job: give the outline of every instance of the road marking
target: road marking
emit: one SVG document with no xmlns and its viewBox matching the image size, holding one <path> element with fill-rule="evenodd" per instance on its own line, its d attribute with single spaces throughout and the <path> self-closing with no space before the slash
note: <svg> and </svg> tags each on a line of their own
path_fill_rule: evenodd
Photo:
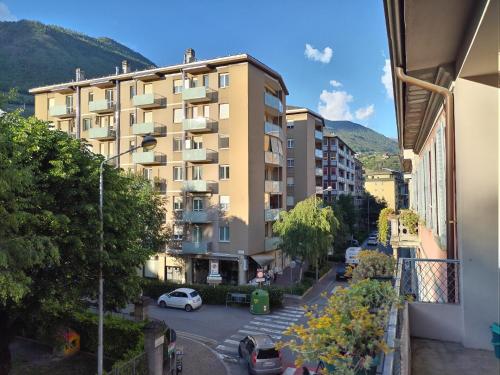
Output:
<svg viewBox="0 0 500 375">
<path fill-rule="evenodd" d="M 288 306 L 284 306 L 284 309 L 291 310 L 301 311 L 303 312 L 306 310 L 302 307 Z"/>
<path fill-rule="evenodd" d="M 253 319 L 259 321 L 270 322 L 275 323 L 283 325 L 287 327 L 294 323 L 287 321 L 277 321 L 273 319 L 260 317 L 257 317 Z"/>
<path fill-rule="evenodd" d="M 296 318 L 300 318 L 304 315 L 303 314 L 297 315 L 298 314 L 293 314 L 286 312 L 277 312 L 273 313 L 281 316 L 284 316 Z"/>
<path fill-rule="evenodd" d="M 288 327 L 289 326 L 275 324 L 262 322 L 258 321 L 252 321 L 248 323 L 251 324 L 255 325 L 268 327 L 280 329 L 287 329 Z"/>
<path fill-rule="evenodd" d="M 285 320 L 286 321 L 295 322 L 299 320 L 298 318 L 284 317 L 286 316 L 272 315 L 272 314 L 268 316 L 271 317 L 273 319 Z"/>
<path fill-rule="evenodd" d="M 279 331 L 270 329 L 268 328 L 262 327 L 248 326 L 244 326 L 244 328 L 249 329 L 255 329 L 260 331 L 273 333 L 276 334 L 282 334 L 283 332 L 284 331 Z M 261 333 L 263 332 L 259 332 L 257 333 Z"/>
<path fill-rule="evenodd" d="M 249 335 L 262 334 L 262 332 L 247 330 L 239 330 L 238 332 L 244 333 L 245 335 Z M 273 338 L 274 339 L 279 340 L 283 337 L 280 335 L 276 335 L 270 334 L 269 336 Z"/>
<path fill-rule="evenodd" d="M 237 348 L 229 347 L 222 345 L 218 345 L 216 348 L 216 350 L 218 350 L 233 353 L 237 353 Z"/>
<path fill-rule="evenodd" d="M 238 341 L 240 341 L 247 335 L 231 335 L 230 338 Z"/>
<path fill-rule="evenodd" d="M 239 345 L 239 341 L 232 340 L 228 339 L 225 339 L 224 342 L 225 343 L 233 345 L 237 345 L 237 346 Z"/>
</svg>

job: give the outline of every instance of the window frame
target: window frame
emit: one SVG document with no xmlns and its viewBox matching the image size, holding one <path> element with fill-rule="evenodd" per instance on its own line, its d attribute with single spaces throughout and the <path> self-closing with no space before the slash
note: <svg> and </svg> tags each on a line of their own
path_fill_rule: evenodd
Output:
<svg viewBox="0 0 500 375">
<path fill-rule="evenodd" d="M 219 226 L 219 242 L 225 243 L 229 243 L 230 241 L 230 228 L 228 224 L 224 224 L 224 225 Z"/>
<path fill-rule="evenodd" d="M 230 178 L 230 165 L 228 164 L 221 164 L 223 165 L 219 165 L 219 180 L 229 180 Z"/>
</svg>

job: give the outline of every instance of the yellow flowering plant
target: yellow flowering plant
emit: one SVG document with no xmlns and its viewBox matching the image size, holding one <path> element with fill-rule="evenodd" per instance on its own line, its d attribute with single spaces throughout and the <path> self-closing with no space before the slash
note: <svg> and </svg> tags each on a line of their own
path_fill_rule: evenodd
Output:
<svg viewBox="0 0 500 375">
<path fill-rule="evenodd" d="M 367 278 L 388 277 L 393 277 L 396 264 L 394 258 L 378 251 L 370 250 L 362 250 L 357 256 L 359 262 L 357 266 L 349 270 L 353 283 Z"/>
</svg>

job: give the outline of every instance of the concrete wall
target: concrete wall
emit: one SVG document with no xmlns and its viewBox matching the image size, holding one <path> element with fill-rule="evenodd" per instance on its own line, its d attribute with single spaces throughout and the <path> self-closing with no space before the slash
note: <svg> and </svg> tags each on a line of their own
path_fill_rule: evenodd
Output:
<svg viewBox="0 0 500 375">
<path fill-rule="evenodd" d="M 414 302 L 409 304 L 409 309 L 410 331 L 411 336 L 416 337 L 455 342 L 461 342 L 463 335 L 462 306 L 450 304 L 422 303 Z"/>
</svg>

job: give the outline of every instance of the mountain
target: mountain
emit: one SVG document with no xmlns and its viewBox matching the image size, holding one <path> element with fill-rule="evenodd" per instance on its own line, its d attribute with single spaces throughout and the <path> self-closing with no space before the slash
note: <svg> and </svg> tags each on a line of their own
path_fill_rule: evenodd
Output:
<svg viewBox="0 0 500 375">
<path fill-rule="evenodd" d="M 122 60 L 128 60 L 132 70 L 139 70 L 154 66 L 154 63 L 140 54 L 113 40 L 105 37 L 96 38 L 77 32 L 53 25 L 46 25 L 36 21 L 22 20 L 14 22 L 0 22 L 0 91 L 7 91 L 13 87 L 18 87 L 20 95 L 20 102 L 27 103 L 27 112 L 32 112 L 33 98 L 28 93 L 29 88 L 73 80 L 75 76 L 75 68 L 80 67 L 85 73 L 86 78 L 96 77 L 114 73 L 116 66 L 121 66 Z"/>
</svg>

